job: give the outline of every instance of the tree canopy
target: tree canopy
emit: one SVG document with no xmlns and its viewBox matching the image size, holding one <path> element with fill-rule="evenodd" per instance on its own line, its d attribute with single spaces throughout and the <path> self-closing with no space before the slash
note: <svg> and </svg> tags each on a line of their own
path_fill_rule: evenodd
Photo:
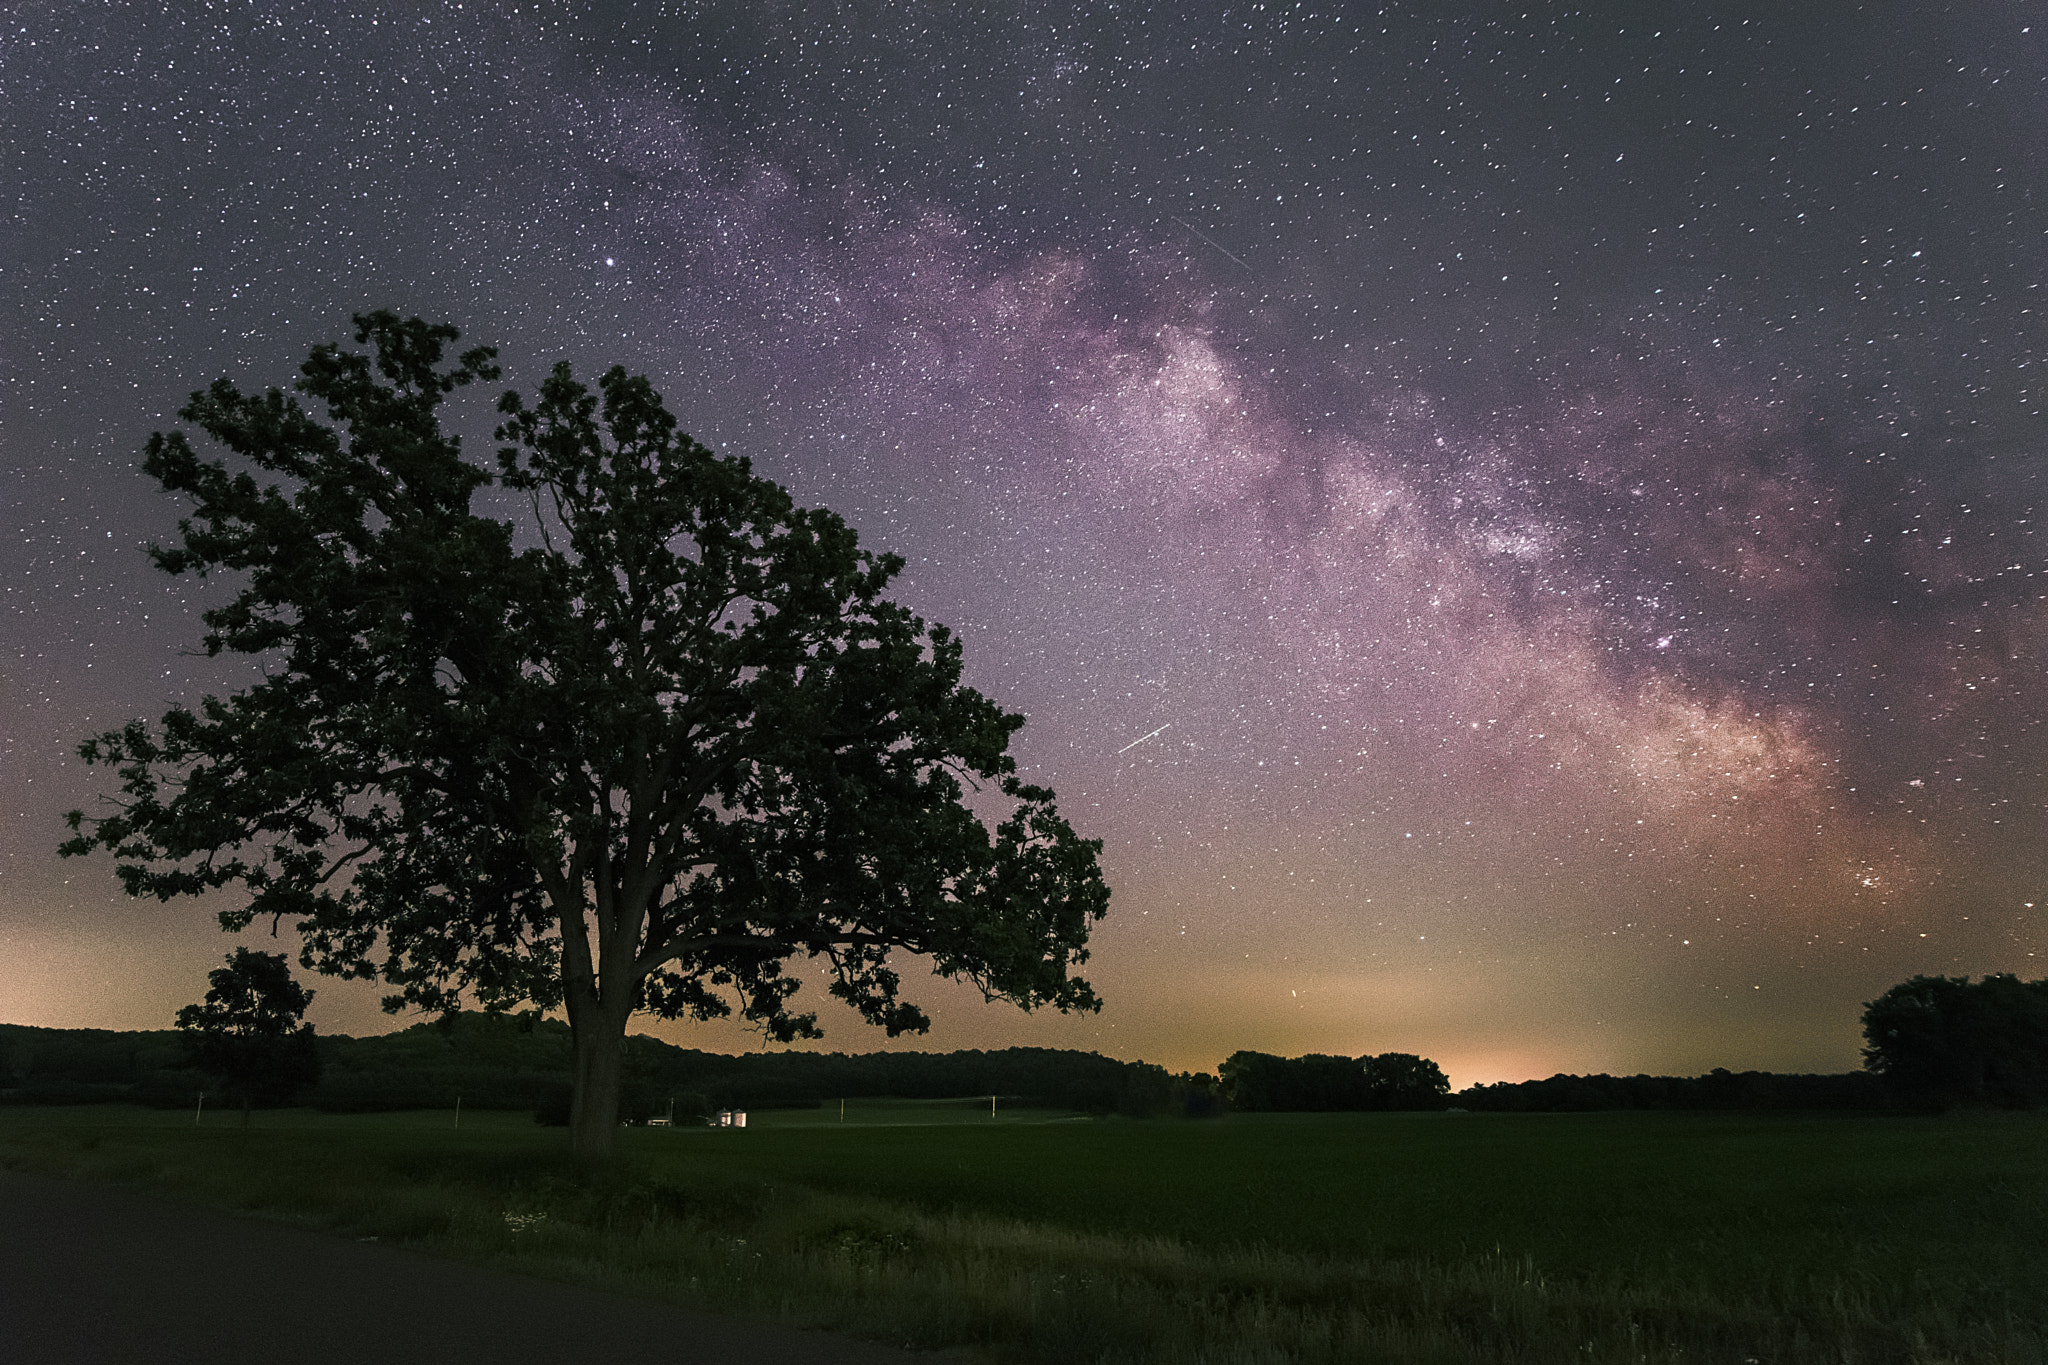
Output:
<svg viewBox="0 0 2048 1365">
<path fill-rule="evenodd" d="M 1973 983 L 1968 977 L 1917 976 L 1895 986 L 1864 1007 L 1865 1066 L 1882 1077 L 1901 1101 L 1923 1107 L 1983 1106 L 2025 1108 L 2048 1103 L 2048 980 L 2026 982 L 2013 975 L 1989 975 Z"/>
<path fill-rule="evenodd" d="M 322 1064 L 313 1024 L 301 1022 L 314 994 L 293 979 L 286 956 L 238 948 L 209 977 L 210 986 L 203 1003 L 184 1006 L 175 1017 L 191 1063 L 216 1078 L 243 1107 L 245 1124 L 251 1106 L 283 1104 L 320 1079 Z"/>
<path fill-rule="evenodd" d="M 1450 1090 L 1448 1079 L 1434 1062 L 1412 1054 L 1392 1053 L 1354 1058 L 1314 1053 L 1291 1059 L 1253 1051 L 1240 1051 L 1227 1058 L 1219 1068 L 1220 1085 L 1230 1107 L 1237 1110 L 1310 1112 L 1441 1109 Z"/>
<path fill-rule="evenodd" d="M 180 411 L 228 453 L 204 459 L 181 431 L 150 437 L 143 469 L 196 508 L 152 559 L 169 574 L 228 575 L 237 591 L 205 614 L 205 651 L 255 656 L 265 676 L 243 691 L 94 737 L 80 753 L 120 775 L 111 814 L 71 813 L 66 854 L 111 849 L 128 892 L 166 899 L 235 885 L 247 894 L 219 918 L 232 931 L 265 917 L 297 927 L 308 967 L 388 985 L 387 1008 L 564 1007 L 577 1040 L 575 1146 L 601 1156 L 615 1127 L 620 1039 L 636 1009 L 669 1018 L 739 1015 L 780 1041 L 818 1034 L 815 1013 L 796 1008 L 792 957 L 819 962 L 835 995 L 893 1035 L 927 1028 L 925 1013 L 900 996 L 892 950 L 928 955 L 934 970 L 1026 1007 L 1098 1008 L 1075 967 L 1108 900 L 1093 842 L 1076 835 L 1047 789 L 1021 781 L 1007 745 L 1024 721 L 964 684 L 959 639 L 882 596 L 903 560 L 862 550 L 850 526 L 685 435 L 648 381 L 611 368 L 591 391 L 559 364 L 530 401 L 514 391 L 500 399 L 495 470 L 467 460 L 438 409 L 459 388 L 500 375 L 488 347 L 443 362 L 456 330 L 383 311 L 356 318 L 358 351 L 315 346 L 293 393 L 245 394 L 221 379 Z"/>
</svg>

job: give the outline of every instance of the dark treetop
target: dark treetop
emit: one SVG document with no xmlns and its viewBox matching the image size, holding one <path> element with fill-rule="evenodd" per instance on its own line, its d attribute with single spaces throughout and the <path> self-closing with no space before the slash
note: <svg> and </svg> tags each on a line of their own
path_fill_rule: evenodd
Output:
<svg viewBox="0 0 2048 1365">
<path fill-rule="evenodd" d="M 283 1104 L 319 1080 L 323 1065 L 313 1026 L 302 1019 L 315 994 L 293 980 L 286 956 L 238 947 L 211 974 L 204 1002 L 183 1007 L 175 1017 L 187 1057 L 198 1069 L 213 1075 L 244 1105 L 245 1118 L 252 1104 Z"/>
</svg>

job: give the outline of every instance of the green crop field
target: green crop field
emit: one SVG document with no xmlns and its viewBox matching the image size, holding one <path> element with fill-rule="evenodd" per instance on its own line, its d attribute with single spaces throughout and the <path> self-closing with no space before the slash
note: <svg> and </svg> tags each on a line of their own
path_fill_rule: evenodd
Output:
<svg viewBox="0 0 2048 1365">
<path fill-rule="evenodd" d="M 1239 1115 L 1208 1122 L 1132 1122 L 988 1107 L 986 1099 L 939 1103 L 867 1101 L 752 1114 L 746 1130 L 632 1129 L 615 1168 L 590 1176 L 569 1165 L 562 1135 L 517 1116 L 444 1112 L 342 1117 L 287 1111 L 240 1117 L 100 1108 L 0 1110 L 0 1162 L 15 1167 L 150 1183 L 216 1202 L 509 1266 L 921 1345 L 975 1347 L 1000 1360 L 1217 1361 L 1419 1360 L 2042 1361 L 2048 1328 L 2048 1115 L 1968 1114 L 1934 1118 L 1688 1114 L 1490 1115 Z"/>
</svg>

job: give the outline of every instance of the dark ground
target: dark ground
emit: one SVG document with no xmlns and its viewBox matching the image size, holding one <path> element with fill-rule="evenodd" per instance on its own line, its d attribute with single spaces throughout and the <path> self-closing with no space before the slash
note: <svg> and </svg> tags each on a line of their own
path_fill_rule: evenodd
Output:
<svg viewBox="0 0 2048 1365">
<path fill-rule="evenodd" d="M 243 1362 L 432 1362 L 436 1365 L 568 1365 L 589 1361 L 703 1365 L 907 1365 L 939 1359 L 864 1343 L 741 1323 L 706 1314 L 437 1259 L 413 1252 L 188 1206 L 119 1187 L 72 1183 L 0 1171 L 0 1361 L 8 1365 L 239 1365 Z"/>
</svg>

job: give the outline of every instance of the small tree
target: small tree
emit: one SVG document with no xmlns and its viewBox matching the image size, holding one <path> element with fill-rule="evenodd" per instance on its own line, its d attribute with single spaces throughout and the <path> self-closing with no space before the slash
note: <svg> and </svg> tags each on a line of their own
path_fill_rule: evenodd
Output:
<svg viewBox="0 0 2048 1365">
<path fill-rule="evenodd" d="M 322 1070 L 313 1024 L 301 1022 L 314 994 L 293 980 L 286 956 L 238 948 L 226 959 L 227 965 L 212 971 L 204 1003 L 184 1006 L 175 1017 L 188 1057 L 196 1067 L 219 1081 L 228 1095 L 242 1103 L 245 1127 L 254 1104 L 283 1104 L 317 1081 Z"/>
<path fill-rule="evenodd" d="M 1095 854 L 1059 814 L 1051 791 L 1021 782 L 1006 747 L 1023 721 L 965 685 L 959 640 L 882 597 L 903 560 L 864 552 L 846 523 L 683 435 L 649 383 L 614 367 L 591 393 L 560 364 L 533 402 L 505 393 L 496 473 L 466 460 L 436 411 L 455 389 L 499 375 L 488 348 L 442 363 L 455 329 L 379 312 L 355 319 L 370 356 L 316 346 L 297 389 L 327 408 L 324 421 L 278 390 L 248 397 L 222 379 L 181 410 L 239 462 L 202 459 L 181 432 L 151 437 L 143 469 L 198 505 L 175 546 L 150 551 L 167 573 L 233 574 L 237 595 L 206 613 L 206 650 L 262 656 L 267 676 L 243 692 L 99 736 L 80 752 L 121 774 L 115 813 L 94 820 L 72 811 L 66 854 L 111 849 L 129 893 L 167 898 L 238 883 L 250 897 L 220 918 L 232 930 L 263 916 L 296 923 L 310 968 L 391 985 L 385 1008 L 564 1007 L 573 1033 L 572 1147 L 586 1158 L 608 1154 L 617 1128 L 624 1029 L 636 1010 L 671 1018 L 740 1014 L 777 1040 L 818 1035 L 815 1014 L 792 1009 L 791 957 L 821 960 L 832 993 L 893 1035 L 927 1028 L 924 1012 L 900 998 L 892 950 L 927 954 L 935 970 L 1027 1008 L 1098 1009 L 1089 984 L 1070 973 L 1109 900 Z M 529 502 L 519 522 L 471 506 L 493 481 Z"/>
</svg>

